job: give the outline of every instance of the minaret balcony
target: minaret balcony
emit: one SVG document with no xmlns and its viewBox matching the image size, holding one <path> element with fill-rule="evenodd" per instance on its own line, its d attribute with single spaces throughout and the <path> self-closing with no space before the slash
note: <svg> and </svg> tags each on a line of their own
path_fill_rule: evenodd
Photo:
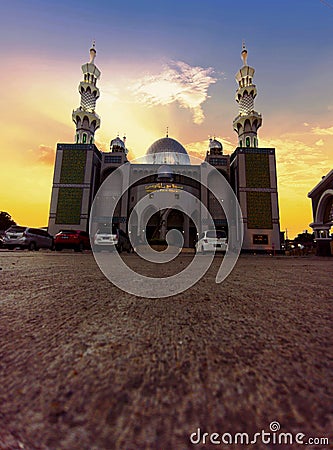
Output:
<svg viewBox="0 0 333 450">
<path fill-rule="evenodd" d="M 245 119 L 251 117 L 258 118 L 262 119 L 262 114 L 253 110 L 248 113 L 239 113 L 237 117 L 233 120 L 233 123 L 240 121 L 245 121 Z"/>
</svg>

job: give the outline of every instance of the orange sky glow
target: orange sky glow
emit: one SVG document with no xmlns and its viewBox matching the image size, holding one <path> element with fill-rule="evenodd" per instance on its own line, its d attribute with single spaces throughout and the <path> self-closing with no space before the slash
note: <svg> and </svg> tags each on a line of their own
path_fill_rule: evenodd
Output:
<svg viewBox="0 0 333 450">
<path fill-rule="evenodd" d="M 233 99 L 234 92 L 228 92 L 229 99 L 227 113 L 218 102 L 212 103 L 214 93 L 225 90 L 223 76 L 214 78 L 210 71 L 188 65 L 182 62 L 173 62 L 166 67 L 164 62 L 157 62 L 150 69 L 151 76 L 138 65 L 118 65 L 116 70 L 97 59 L 96 64 L 102 69 L 102 78 L 99 83 L 101 96 L 97 103 L 96 111 L 101 117 L 101 127 L 96 134 L 96 143 L 101 150 L 107 150 L 111 139 L 118 134 L 126 134 L 131 157 L 142 156 L 151 143 L 163 136 L 168 125 L 170 136 L 180 141 L 191 154 L 204 158 L 208 143 L 208 135 L 215 134 L 223 143 L 225 153 L 230 154 L 236 146 L 237 139 L 232 127 L 232 120 L 237 114 L 237 106 Z M 79 105 L 78 83 L 81 79 L 80 66 L 85 60 L 67 61 L 32 59 L 22 55 L 6 61 L 20 77 L 19 84 L 8 71 L 1 82 L 8 87 L 2 97 L 5 113 L 2 118 L 2 133 L 0 179 L 0 209 L 9 212 L 18 224 L 33 226 L 47 226 L 52 184 L 56 142 L 73 142 L 75 127 L 71 120 L 71 111 Z M 281 230 L 287 230 L 290 238 L 308 228 L 311 221 L 311 204 L 306 195 L 332 167 L 333 130 L 332 123 L 332 110 L 319 122 L 314 116 L 306 121 L 300 115 L 298 122 L 289 110 L 275 114 L 267 106 L 261 109 L 259 99 L 271 94 L 262 91 L 258 85 L 258 105 L 256 109 L 263 113 L 263 125 L 259 132 L 259 146 L 276 148 L 281 226 Z M 175 79 L 172 64 L 179 64 L 176 68 L 184 78 L 189 71 L 201 78 L 197 89 L 189 89 L 186 81 Z"/>
</svg>

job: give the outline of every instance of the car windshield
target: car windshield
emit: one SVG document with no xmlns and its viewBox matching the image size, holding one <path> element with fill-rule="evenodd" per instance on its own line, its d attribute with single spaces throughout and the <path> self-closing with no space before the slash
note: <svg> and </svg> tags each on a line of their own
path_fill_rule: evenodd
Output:
<svg viewBox="0 0 333 450">
<path fill-rule="evenodd" d="M 27 227 L 17 226 L 12 226 L 6 231 L 9 232 L 24 232 L 26 228 Z"/>
<path fill-rule="evenodd" d="M 116 227 L 113 226 L 111 232 L 111 227 L 106 225 L 101 227 L 97 230 L 97 234 L 113 234 L 113 235 L 117 234 L 117 230 Z"/>
<path fill-rule="evenodd" d="M 207 238 L 216 238 L 220 239 L 222 238 L 226 238 L 226 233 L 224 231 L 218 230 L 210 230 L 212 231 L 207 231 L 207 235 L 206 233 Z"/>
</svg>

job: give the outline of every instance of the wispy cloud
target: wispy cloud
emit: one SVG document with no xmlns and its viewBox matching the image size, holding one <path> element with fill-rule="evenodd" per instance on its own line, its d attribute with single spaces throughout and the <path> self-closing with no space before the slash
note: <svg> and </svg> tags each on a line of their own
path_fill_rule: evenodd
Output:
<svg viewBox="0 0 333 450">
<path fill-rule="evenodd" d="M 43 145 L 41 143 L 37 149 L 33 149 L 29 150 L 29 153 L 32 154 L 34 159 L 37 159 L 37 161 L 47 165 L 53 165 L 55 160 L 55 149 L 49 146 Z"/>
<path fill-rule="evenodd" d="M 301 141 L 288 139 L 260 139 L 260 146 L 265 147 L 275 147 L 278 169 L 278 178 L 281 191 L 286 195 L 290 195 L 291 186 L 294 190 L 293 195 L 299 195 L 305 198 L 306 194 L 315 184 L 328 170 L 330 166 L 330 162 L 322 149 L 321 144 L 308 145 Z"/>
<path fill-rule="evenodd" d="M 315 127 L 311 130 L 313 134 L 320 135 L 333 135 L 333 125 L 332 127 L 326 128 Z"/>
<path fill-rule="evenodd" d="M 185 145 L 186 149 L 190 156 L 192 156 L 204 159 L 206 155 L 206 153 L 209 148 L 209 139 L 207 138 L 206 140 L 194 142 Z M 235 145 L 227 139 L 226 138 L 222 138 L 217 136 L 216 139 L 221 142 L 223 146 L 223 150 L 224 154 L 230 154 L 234 151 L 235 147 Z"/>
<path fill-rule="evenodd" d="M 147 75 L 135 82 L 131 88 L 132 91 L 140 102 L 145 103 L 151 106 L 158 105 L 167 105 L 176 102 L 182 107 L 191 110 L 193 114 L 193 122 L 199 124 L 203 122 L 204 116 L 202 105 L 208 97 L 208 89 L 211 84 L 215 83 L 217 79 L 213 75 L 213 71 L 212 67 L 204 68 L 197 66 L 191 66 L 184 62 L 180 61 L 173 61 L 164 67 L 163 71 L 156 75 Z"/>
</svg>

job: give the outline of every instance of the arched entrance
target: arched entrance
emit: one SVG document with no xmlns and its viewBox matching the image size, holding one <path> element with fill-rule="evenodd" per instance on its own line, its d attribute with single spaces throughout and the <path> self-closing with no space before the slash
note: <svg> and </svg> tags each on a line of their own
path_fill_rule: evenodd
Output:
<svg viewBox="0 0 333 450">
<path fill-rule="evenodd" d="M 159 241 L 163 241 L 166 239 L 166 235 L 168 231 L 175 229 L 182 233 L 184 241 L 184 247 L 194 247 L 195 243 L 195 226 L 191 218 L 188 217 L 182 210 L 175 208 L 170 208 L 154 212 L 149 219 L 146 226 L 146 235 L 148 242 Z M 147 209 L 144 214 L 144 217 L 148 217 L 153 211 L 152 209 Z"/>
</svg>

